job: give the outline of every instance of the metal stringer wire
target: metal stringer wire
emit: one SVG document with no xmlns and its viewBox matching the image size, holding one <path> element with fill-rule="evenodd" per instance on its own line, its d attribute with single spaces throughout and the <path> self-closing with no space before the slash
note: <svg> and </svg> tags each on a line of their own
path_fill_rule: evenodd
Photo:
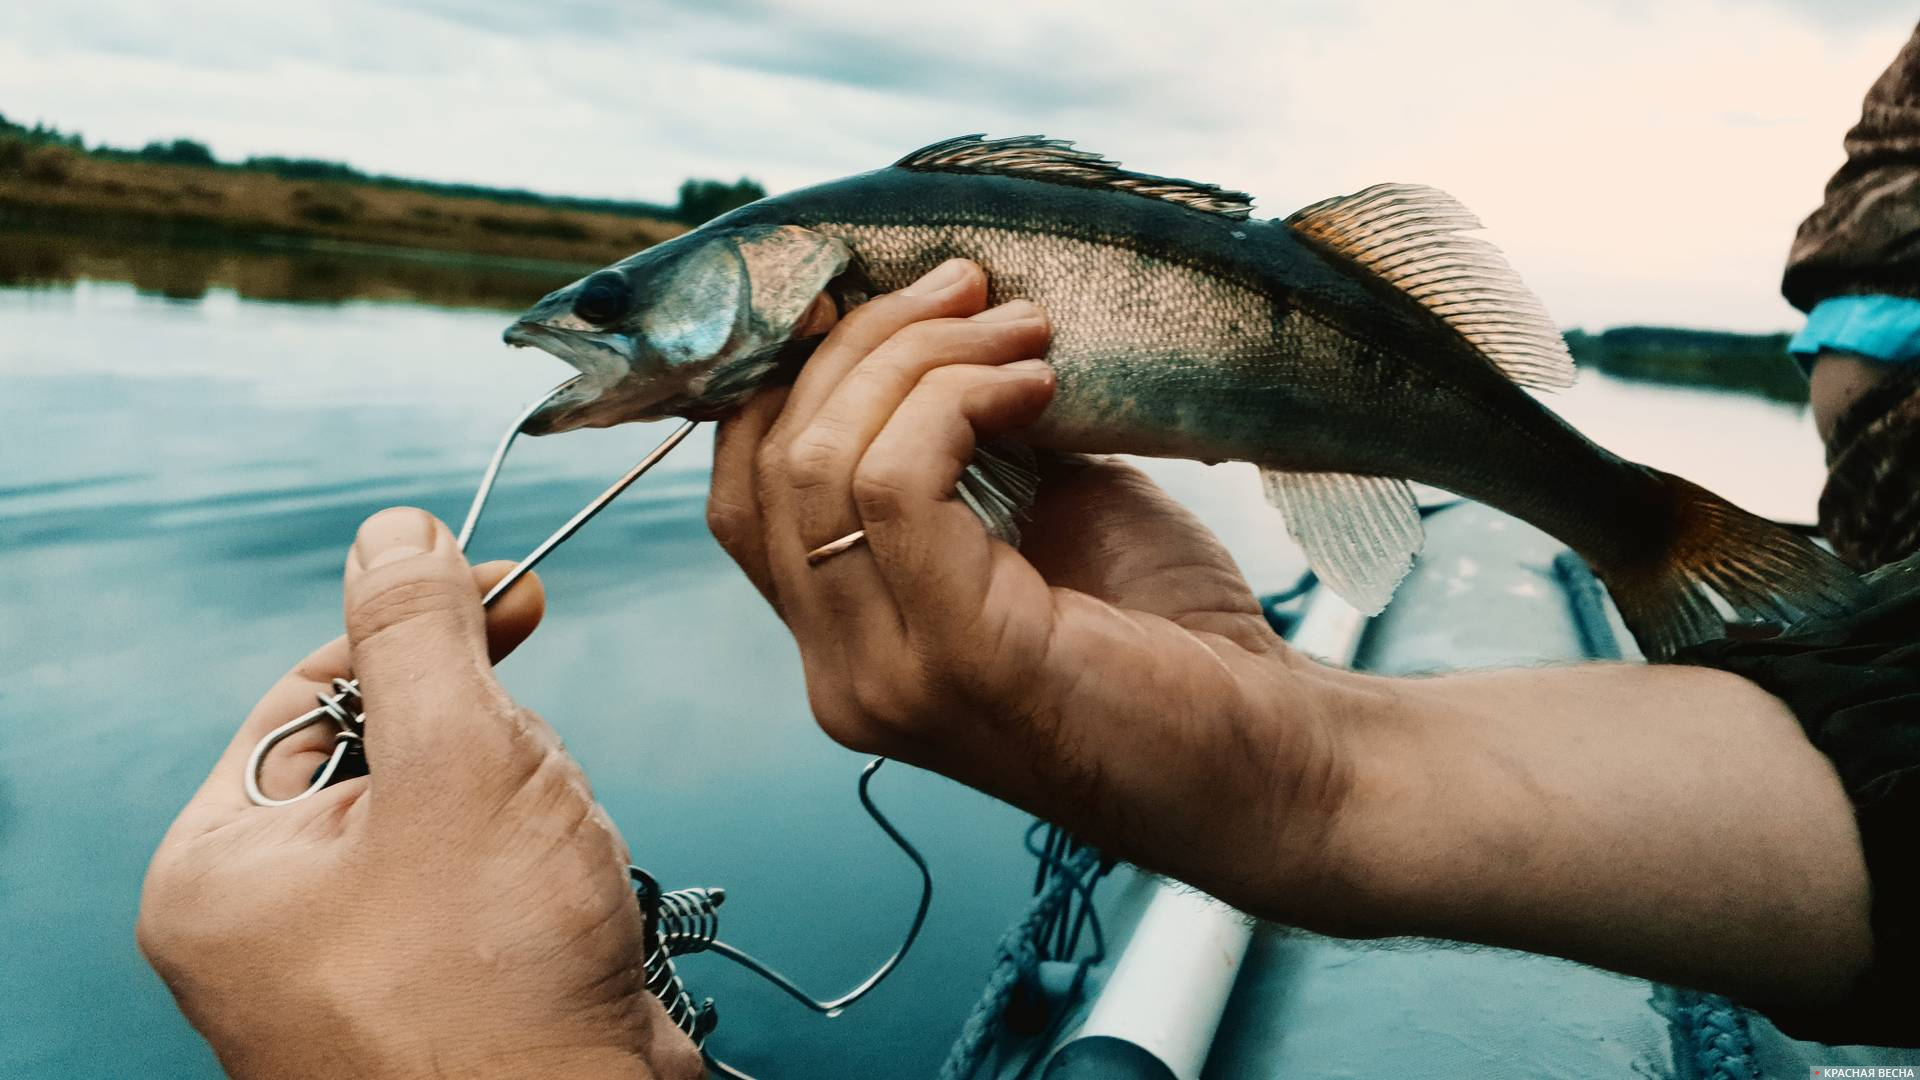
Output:
<svg viewBox="0 0 1920 1080">
<path fill-rule="evenodd" d="M 860 802 L 873 821 L 913 863 L 921 878 L 921 893 L 904 938 L 892 954 L 867 977 L 845 993 L 829 999 L 815 999 L 779 970 L 719 938 L 718 910 L 726 896 L 719 887 L 663 891 L 652 876 L 637 866 L 627 867 L 646 926 L 644 963 L 647 990 L 660 1001 L 671 1021 L 700 1047 L 710 1069 L 722 1076 L 746 1080 L 752 1079 L 706 1053 L 704 1046 L 719 1017 L 711 998 L 696 1005 L 673 963 L 674 957 L 709 951 L 748 969 L 813 1011 L 832 1018 L 869 993 L 897 968 L 918 937 L 930 906 L 934 881 L 924 857 L 878 808 L 870 794 L 870 780 L 887 759 L 875 758 L 862 770 L 857 787 Z M 358 680 L 334 679 L 329 692 L 320 693 L 318 707 L 275 728 L 256 743 L 243 774 L 249 801 L 261 807 L 280 807 L 303 801 L 335 782 L 360 772 L 365 716 Z M 305 790 L 285 799 L 270 798 L 260 787 L 259 776 L 269 751 L 290 737 L 318 723 L 331 723 L 337 728 L 334 748 Z M 482 599 L 489 606 L 682 442 L 698 424 L 691 420 L 683 422 L 647 455 L 522 559 Z M 574 383 L 571 378 L 526 408 L 503 435 L 487 465 L 456 540 L 463 553 L 475 533 L 507 455 L 528 420 L 536 411 Z"/>
</svg>

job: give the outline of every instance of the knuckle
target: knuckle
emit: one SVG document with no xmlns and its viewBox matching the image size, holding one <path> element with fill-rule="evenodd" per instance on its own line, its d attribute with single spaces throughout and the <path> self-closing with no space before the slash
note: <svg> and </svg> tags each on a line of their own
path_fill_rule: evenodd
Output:
<svg viewBox="0 0 1920 1080">
<path fill-rule="evenodd" d="M 786 458 L 786 446 L 783 440 L 769 439 L 761 444 L 755 451 L 754 460 L 754 468 L 756 475 L 764 480 L 777 480 L 782 474 Z"/>
<path fill-rule="evenodd" d="M 809 702 L 817 724 L 834 742 L 850 750 L 865 753 L 887 753 L 891 744 L 889 734 L 892 724 L 869 713 L 856 699 L 851 689 L 843 686 L 818 687 L 809 681 Z"/>
<path fill-rule="evenodd" d="M 593 802 L 591 789 L 583 773 L 569 755 L 557 745 L 550 745 L 530 754 L 519 754 L 517 775 L 511 777 L 519 799 L 531 809 L 530 813 L 547 818 L 571 819 L 570 809 L 584 814 L 584 807 Z"/>
<path fill-rule="evenodd" d="M 912 298 L 896 292 L 879 295 L 855 307 L 842 318 L 836 328 L 836 332 L 857 334 L 898 321 L 908 312 L 912 310 Z"/>
<path fill-rule="evenodd" d="M 758 517 L 756 508 L 739 500 L 716 495 L 709 499 L 706 514 L 706 520 L 709 531 L 724 550 L 733 555 L 747 549 L 758 528 Z"/>
<path fill-rule="evenodd" d="M 855 676 L 850 689 L 853 701 L 864 717 L 890 727 L 913 727 L 924 712 L 925 695 L 922 691 L 923 680 L 914 671 L 864 671 Z"/>
<path fill-rule="evenodd" d="M 932 370 L 923 375 L 916 389 L 930 395 L 945 397 L 956 396 L 980 381 L 982 372 L 990 372 L 994 369 L 971 366 L 943 366 Z"/>
<path fill-rule="evenodd" d="M 863 461 L 852 477 L 851 492 L 860 516 L 867 521 L 887 521 L 897 517 L 911 497 L 912 487 L 904 464 L 890 461 Z"/>
<path fill-rule="evenodd" d="M 631 851 L 619 829 L 603 805 L 596 800 L 592 803 L 587 816 L 583 821 L 582 828 L 584 833 L 592 843 L 603 845 L 613 853 L 615 862 L 623 865 L 631 862 Z"/>
<path fill-rule="evenodd" d="M 834 332 L 856 342 L 863 342 L 869 347 L 899 335 L 902 330 L 928 318 L 930 298 L 895 292 L 878 296 L 856 307 L 841 319 Z"/>
<path fill-rule="evenodd" d="M 966 337 L 975 324 L 962 319 L 938 318 L 911 323 L 899 330 L 889 339 L 886 350 L 897 363 L 921 363 L 930 356 L 946 352 L 960 339 Z"/>
<path fill-rule="evenodd" d="M 865 725 L 859 709 L 837 681 L 819 678 L 810 669 L 806 682 L 809 707 L 819 726 L 838 742 L 856 750 L 861 748 L 859 736 Z"/>
<path fill-rule="evenodd" d="M 446 582 L 435 579 L 407 579 L 392 582 L 378 587 L 354 604 L 347 617 L 348 631 L 355 640 L 365 642 L 414 621 L 455 611 L 467 597 L 458 596 Z"/>
<path fill-rule="evenodd" d="M 883 348 L 876 351 L 865 361 L 854 367 L 844 378 L 842 386 L 848 388 L 852 397 L 861 400 L 872 400 L 884 395 L 908 376 L 904 373 L 911 370 L 911 364 L 903 363 L 901 351 Z"/>
<path fill-rule="evenodd" d="M 846 452 L 846 438 L 832 423 L 818 420 L 798 434 L 786 450 L 784 468 L 788 486 L 801 489 L 818 487 L 831 483 L 842 467 L 841 460 Z"/>
<path fill-rule="evenodd" d="M 556 740 L 542 735 L 547 730 L 534 714 L 517 706 L 501 690 L 481 700 L 462 703 L 464 733 L 457 770 L 448 770 L 455 779 L 446 782 L 456 788 L 463 784 L 488 793 L 487 798 L 522 799 L 551 790 L 547 784 L 556 777 L 548 775 L 566 762 L 550 759 L 553 754 L 566 758 Z M 453 718 L 429 715 L 415 719 L 440 725 Z"/>
</svg>

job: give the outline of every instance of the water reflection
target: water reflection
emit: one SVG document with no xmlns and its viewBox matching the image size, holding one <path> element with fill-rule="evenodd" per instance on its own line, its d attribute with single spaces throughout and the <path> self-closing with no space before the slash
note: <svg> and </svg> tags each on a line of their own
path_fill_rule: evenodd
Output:
<svg viewBox="0 0 1920 1080">
<path fill-rule="evenodd" d="M 199 301 L 215 289 L 229 289 L 246 299 L 332 303 L 354 300 L 411 301 L 446 307 L 478 307 L 512 311 L 594 268 L 462 256 L 426 251 L 296 248 L 176 245 L 83 234 L 0 229 L 0 287 L 60 287 L 86 279 L 129 282 L 142 293 L 180 301 Z"/>
<path fill-rule="evenodd" d="M 0 981 L 9 1023 L 0 1044 L 0 1076 L 218 1076 L 215 1064 L 135 953 L 131 932 L 143 866 L 162 832 L 258 694 L 296 659 L 340 629 L 338 572 L 355 525 L 379 507 L 410 502 L 457 521 L 502 423 L 566 371 L 549 358 L 500 346 L 501 314 L 353 300 L 329 307 L 239 300 L 231 277 L 191 305 L 91 278 L 67 287 L 0 289 L 0 463 L 0 597 L 6 738 L 0 741 L 0 862 L 0 928 L 11 943 Z M 705 533 L 702 510 L 709 439 L 699 435 L 544 567 L 552 601 L 547 624 L 501 671 L 512 692 L 555 722 L 631 843 L 665 882 L 726 884 L 731 936 L 813 985 L 837 990 L 883 957 L 917 893 L 915 876 L 860 812 L 852 794 L 859 759 L 824 740 L 807 716 L 797 659 L 783 629 Z M 726 1009 L 718 1043 L 730 1057 L 772 1074 L 806 1078 L 932 1073 L 1027 883 L 1019 814 L 953 784 L 904 768 L 881 779 L 876 794 L 933 861 L 943 887 L 916 955 L 860 1010 L 823 1022 L 725 964 L 692 963 L 688 974 Z M 480 558 L 519 556 L 660 438 L 639 427 L 523 442 L 475 544 Z"/>
<path fill-rule="evenodd" d="M 18 288 L 0 288 L 0 595 L 0 701 L 8 736 L 0 741 L 0 896 L 0 998 L 8 1018 L 0 1076 L 218 1076 L 215 1064 L 134 952 L 131 931 L 144 864 L 165 827 L 260 691 L 311 647 L 339 632 L 338 570 L 356 523 L 379 507 L 410 502 L 457 521 L 502 423 L 568 371 L 548 356 L 500 346 L 501 313 L 520 308 L 559 279 L 502 277 L 411 261 L 328 267 L 335 257 L 126 247 L 112 250 L 0 236 L 0 263 Z M 809 721 L 795 650 L 776 620 L 704 532 L 702 500 L 711 441 L 704 431 L 548 563 L 549 621 L 501 670 L 509 689 L 556 724 L 635 849 L 664 882 L 725 884 L 730 936 L 822 991 L 844 988 L 886 953 L 915 898 L 916 878 L 852 800 L 858 758 L 831 745 Z M 875 794 L 932 860 L 938 887 L 923 942 L 887 987 L 838 1021 L 821 1021 L 732 967 L 695 957 L 687 972 L 724 1010 L 716 1046 L 751 1072 L 791 1078 L 930 1075 L 954 1036 L 1030 879 L 1016 812 L 937 778 L 903 768 L 881 776 Z M 1550 401 L 1605 445 L 1701 481 L 1766 514 L 1805 517 L 1819 483 L 1819 450 L 1801 412 L 1727 394 L 1675 393 L 1593 378 Z M 476 545 L 479 558 L 516 557 L 657 442 L 662 430 L 636 426 L 522 442 Z M 1301 564 L 1249 466 L 1154 461 L 1147 468 L 1220 534 L 1257 587 L 1291 582 Z"/>
</svg>

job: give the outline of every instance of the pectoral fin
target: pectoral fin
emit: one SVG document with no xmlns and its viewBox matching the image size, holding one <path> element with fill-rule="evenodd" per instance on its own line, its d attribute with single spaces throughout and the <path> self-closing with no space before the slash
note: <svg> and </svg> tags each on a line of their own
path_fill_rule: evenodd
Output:
<svg viewBox="0 0 1920 1080">
<path fill-rule="evenodd" d="M 1371 615 L 1384 609 L 1424 541 L 1416 498 L 1407 480 L 1332 472 L 1308 473 L 1260 470 L 1267 500 L 1284 515 L 1289 533 L 1303 549 L 1311 568 L 1323 582 L 1363 613 Z"/>
<path fill-rule="evenodd" d="M 1037 492 L 1039 479 L 1033 451 L 1024 444 L 1012 439 L 1001 438 L 984 441 L 977 447 L 973 462 L 963 471 L 955 495 L 973 510 L 993 536 L 1015 546 L 1021 541 L 1017 522 L 1030 508 Z"/>
</svg>

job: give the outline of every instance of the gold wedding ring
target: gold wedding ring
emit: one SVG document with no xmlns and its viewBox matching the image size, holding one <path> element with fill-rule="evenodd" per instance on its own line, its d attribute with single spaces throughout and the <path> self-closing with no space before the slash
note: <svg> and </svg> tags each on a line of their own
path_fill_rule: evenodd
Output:
<svg viewBox="0 0 1920 1080">
<path fill-rule="evenodd" d="M 865 542 L 866 538 L 866 530 L 860 529 L 839 538 L 808 552 L 806 557 L 809 565 L 816 565 L 834 556 L 845 552 Z"/>
</svg>

